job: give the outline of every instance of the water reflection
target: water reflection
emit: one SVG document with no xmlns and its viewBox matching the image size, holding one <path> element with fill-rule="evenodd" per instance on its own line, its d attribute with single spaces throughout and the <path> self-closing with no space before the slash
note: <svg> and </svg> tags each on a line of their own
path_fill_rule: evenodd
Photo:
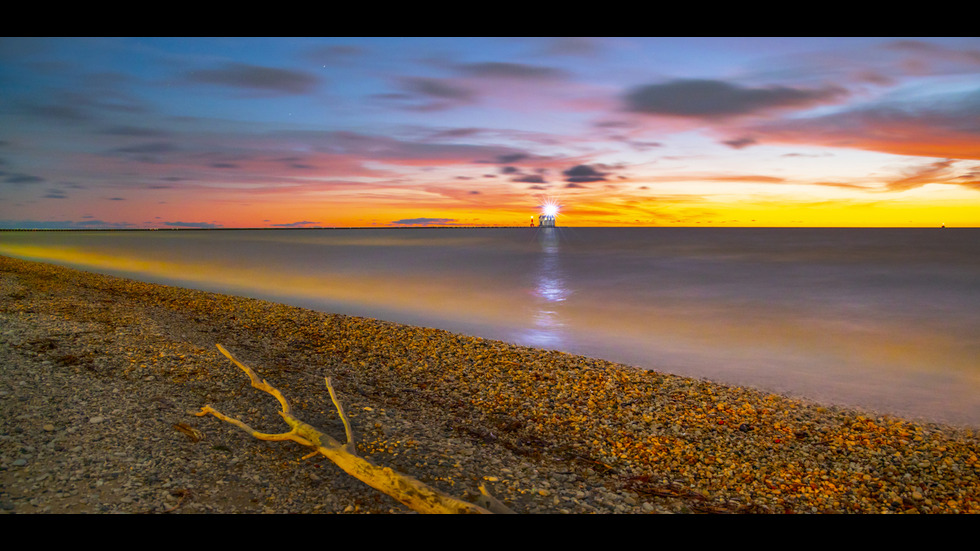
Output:
<svg viewBox="0 0 980 551">
<path fill-rule="evenodd" d="M 538 233 L 538 238 L 541 248 L 533 278 L 533 294 L 535 298 L 531 306 L 531 316 L 532 324 L 521 339 L 531 346 L 549 348 L 558 348 L 564 346 L 564 324 L 560 312 L 561 304 L 570 296 L 570 291 L 562 274 L 559 255 L 559 242 L 556 228 L 541 228 Z"/>
</svg>

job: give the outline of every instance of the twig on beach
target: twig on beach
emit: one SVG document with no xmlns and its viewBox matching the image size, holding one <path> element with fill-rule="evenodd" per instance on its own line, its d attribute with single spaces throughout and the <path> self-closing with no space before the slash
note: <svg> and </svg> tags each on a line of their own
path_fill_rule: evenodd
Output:
<svg viewBox="0 0 980 551">
<path fill-rule="evenodd" d="M 357 455 L 350 423 L 333 389 L 329 377 L 324 380 L 332 400 L 344 424 L 347 442 L 343 444 L 293 416 L 289 402 L 278 390 L 256 375 L 253 370 L 239 361 L 220 344 L 216 347 L 248 376 L 253 387 L 268 393 L 277 399 L 281 406 L 280 415 L 291 428 L 289 432 L 274 434 L 258 432 L 240 420 L 229 417 L 206 405 L 198 412 L 193 413 L 197 416 L 213 415 L 219 419 L 235 425 L 261 440 L 274 441 L 290 440 L 314 448 L 314 452 L 324 455 L 344 471 L 374 488 L 392 497 L 415 511 L 423 513 L 474 513 L 513 512 L 491 496 L 481 487 L 481 500 L 486 506 L 476 505 L 445 494 L 411 477 L 394 471 L 387 467 L 380 467 Z"/>
</svg>

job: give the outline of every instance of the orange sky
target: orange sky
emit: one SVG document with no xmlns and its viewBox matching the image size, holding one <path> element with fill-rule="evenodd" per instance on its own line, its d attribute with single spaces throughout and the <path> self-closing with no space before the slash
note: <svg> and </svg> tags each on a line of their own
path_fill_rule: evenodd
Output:
<svg viewBox="0 0 980 551">
<path fill-rule="evenodd" d="M 0 76 L 5 82 L 5 103 L 0 109 L 0 228 L 339 227 L 527 225 L 546 199 L 561 204 L 558 224 L 572 226 L 980 226 L 980 38 L 708 38 L 482 39 L 136 39 L 0 39 Z"/>
</svg>

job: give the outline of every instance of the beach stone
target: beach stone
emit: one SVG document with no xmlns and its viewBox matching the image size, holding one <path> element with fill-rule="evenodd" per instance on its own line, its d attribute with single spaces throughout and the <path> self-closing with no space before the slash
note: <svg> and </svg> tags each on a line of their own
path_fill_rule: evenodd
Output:
<svg viewBox="0 0 980 551">
<path fill-rule="evenodd" d="M 0 459 L 11 468 L 0 470 L 5 514 L 37 511 L 105 513 L 412 513 L 320 457 L 303 458 L 307 451 L 292 443 L 262 441 L 219 419 L 192 414 L 206 404 L 263 432 L 284 432 L 277 401 L 256 389 L 213 345 L 220 342 L 288 398 L 299 418 L 342 440 L 345 430 L 323 385 L 329 376 L 350 419 L 359 451 L 376 463 L 414 477 L 454 496 L 476 496 L 481 484 L 507 506 L 521 513 L 812 512 L 980 512 L 980 448 L 976 432 L 816 405 L 776 395 L 623 366 L 600 360 L 522 347 L 437 330 L 319 312 L 262 301 L 137 282 L 0 256 L 0 387 Z M 181 423 L 201 432 L 205 437 L 194 443 L 174 428 Z M 56 438 L 37 428 L 61 419 Z M 82 363 L 68 365 L 55 359 L 69 357 Z"/>
</svg>

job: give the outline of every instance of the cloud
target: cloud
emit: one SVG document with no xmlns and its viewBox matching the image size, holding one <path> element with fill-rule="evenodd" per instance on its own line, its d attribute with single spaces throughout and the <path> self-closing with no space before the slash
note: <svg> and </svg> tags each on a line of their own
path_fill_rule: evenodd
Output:
<svg viewBox="0 0 980 551">
<path fill-rule="evenodd" d="M 722 143 L 734 149 L 741 149 L 748 146 L 756 144 L 757 140 L 753 138 L 749 137 L 741 137 L 739 138 L 731 139 L 722 141 Z"/>
<path fill-rule="evenodd" d="M 456 70 L 467 76 L 481 78 L 496 78 L 530 80 L 550 80 L 563 79 L 568 76 L 565 71 L 553 68 L 516 63 L 502 62 L 482 62 L 458 65 Z"/>
<path fill-rule="evenodd" d="M 476 94 L 470 89 L 460 85 L 448 79 L 443 79 L 420 77 L 407 77 L 399 79 L 399 85 L 407 93 L 383 94 L 375 95 L 376 98 L 390 102 L 401 103 L 404 109 L 419 111 L 435 111 L 444 110 L 471 103 L 475 100 Z"/>
<path fill-rule="evenodd" d="M 176 152 L 180 148 L 173 142 L 160 141 L 117 148 L 111 151 L 115 153 L 136 154 L 156 154 Z"/>
<path fill-rule="evenodd" d="M 0 220 L 0 228 L 7 229 L 90 229 L 94 228 L 113 229 L 124 229 L 134 227 L 134 224 L 126 222 L 108 222 L 100 220 L 70 221 L 71 220 L 60 221 L 18 220 Z"/>
<path fill-rule="evenodd" d="M 434 218 L 418 217 L 420 218 L 402 219 L 391 222 L 391 224 L 398 225 L 451 225 L 456 223 L 456 219 L 446 218 Z"/>
<path fill-rule="evenodd" d="M 221 224 L 210 223 L 204 222 L 188 222 L 176 221 L 174 222 L 164 222 L 164 225 L 172 227 L 195 228 L 200 228 L 204 229 L 217 228 L 222 227 Z"/>
<path fill-rule="evenodd" d="M 477 163 L 490 163 L 497 164 L 500 157 L 521 153 L 514 148 L 506 146 L 492 146 L 452 143 L 454 144 L 438 144 L 400 140 L 386 136 L 378 136 L 345 131 L 287 131 L 278 133 L 273 136 L 299 142 L 313 150 L 334 155 L 348 155 L 367 160 L 406 165 L 464 164 Z"/>
<path fill-rule="evenodd" d="M 12 174 L 7 174 L 3 181 L 6 183 L 21 184 L 25 184 L 38 183 L 46 181 L 44 178 L 32 175 L 20 173 L 10 173 Z"/>
<path fill-rule="evenodd" d="M 403 87 L 412 92 L 423 95 L 440 99 L 445 99 L 459 101 L 470 101 L 473 97 L 473 92 L 466 88 L 458 85 L 447 79 L 443 79 L 415 77 L 401 79 Z"/>
<path fill-rule="evenodd" d="M 319 222 L 307 221 L 299 221 L 295 222 L 279 224 L 273 224 L 270 226 L 274 227 L 293 228 L 319 224 Z"/>
<path fill-rule="evenodd" d="M 583 183 L 590 182 L 605 181 L 606 174 L 599 171 L 588 165 L 578 165 L 564 171 L 563 172 L 566 182 L 573 183 Z"/>
<path fill-rule="evenodd" d="M 300 71 L 229 62 L 219 68 L 198 70 L 191 71 L 187 77 L 188 81 L 196 83 L 256 90 L 288 95 L 300 95 L 312 92 L 319 82 L 318 78 L 312 74 Z"/>
<path fill-rule="evenodd" d="M 129 228 L 134 227 L 134 224 L 125 222 L 109 222 L 101 220 L 91 219 L 72 223 L 75 227 L 92 228 L 90 227 L 111 228 Z"/>
<path fill-rule="evenodd" d="M 980 88 L 970 93 L 935 97 L 919 101 L 895 102 L 866 105 L 818 117 L 800 118 L 788 121 L 772 121 L 753 125 L 744 129 L 750 132 L 761 141 L 816 145 L 875 151 L 894 154 L 959 159 L 980 159 L 980 149 L 976 145 L 980 140 Z"/>
<path fill-rule="evenodd" d="M 168 133 L 162 130 L 150 128 L 126 125 L 119 125 L 103 129 L 102 133 L 108 135 L 135 137 L 157 138 L 166 136 Z"/>
<path fill-rule="evenodd" d="M 452 139 L 477 135 L 485 131 L 483 130 L 485 129 L 469 127 L 470 128 L 456 128 L 438 131 L 430 136 L 429 139 L 437 140 L 449 138 Z"/>
<path fill-rule="evenodd" d="M 919 187 L 932 183 L 943 183 L 955 177 L 955 173 L 952 170 L 955 160 L 947 159 L 942 161 L 938 161 L 921 166 L 914 167 L 908 175 L 888 182 L 886 188 L 891 191 L 903 191 Z"/>
<path fill-rule="evenodd" d="M 535 174 L 530 175 L 524 175 L 517 177 L 511 179 L 510 181 L 515 182 L 525 183 L 542 184 L 547 183 L 545 179 L 541 175 Z"/>
<path fill-rule="evenodd" d="M 815 89 L 804 89 L 781 86 L 774 86 L 762 88 L 749 88 L 737 86 L 720 80 L 694 79 L 682 79 L 659 84 L 654 84 L 637 87 L 629 91 L 624 98 L 625 107 L 628 111 L 652 115 L 709 119 L 720 119 L 758 113 L 772 109 L 793 108 L 799 109 L 836 101 L 846 94 L 843 89 L 834 87 Z"/>
<path fill-rule="evenodd" d="M 76 123 L 90 120 L 91 118 L 87 112 L 74 105 L 40 104 L 32 104 L 24 106 L 24 110 L 29 113 L 38 117 L 48 119 L 62 123 Z"/>
<path fill-rule="evenodd" d="M 519 153 L 515 153 L 500 155 L 497 157 L 496 161 L 501 164 L 508 164 L 523 160 L 529 159 L 532 157 L 526 153 L 521 152 Z"/>
</svg>

